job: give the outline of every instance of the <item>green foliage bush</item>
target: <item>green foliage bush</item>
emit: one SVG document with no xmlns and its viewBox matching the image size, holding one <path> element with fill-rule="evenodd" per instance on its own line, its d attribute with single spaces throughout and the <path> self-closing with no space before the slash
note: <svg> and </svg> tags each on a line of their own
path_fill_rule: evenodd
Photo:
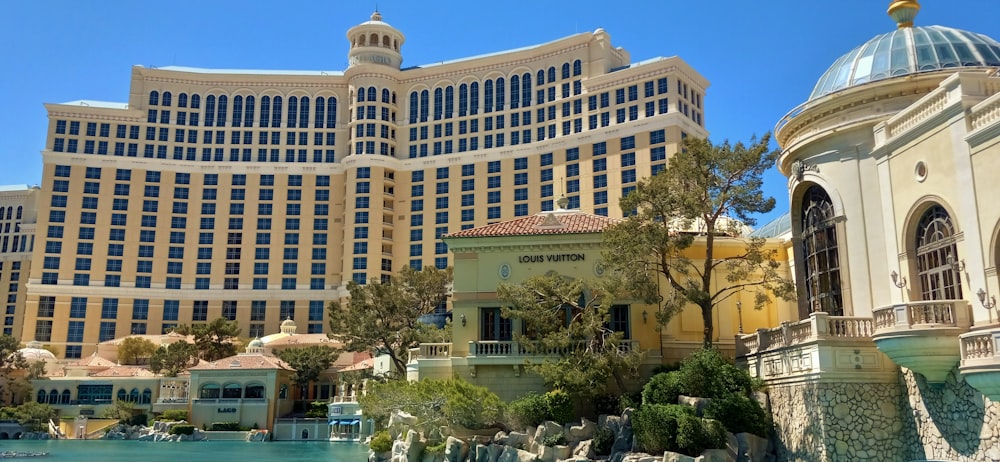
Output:
<svg viewBox="0 0 1000 462">
<path fill-rule="evenodd" d="M 733 394 L 728 396 L 714 399 L 706 408 L 704 413 L 706 418 L 716 419 L 722 423 L 729 432 L 736 433 L 750 433 L 767 438 L 771 425 L 770 419 L 767 413 L 756 400 L 741 394 Z"/>
<path fill-rule="evenodd" d="M 424 380 L 414 382 L 395 380 L 371 385 L 366 394 L 359 398 L 359 402 L 365 415 L 372 417 L 381 425 L 386 424 L 391 413 L 397 409 L 406 412 L 417 418 L 421 425 L 436 428 L 442 425 L 457 425 L 473 429 L 488 428 L 498 426 L 503 416 L 504 404 L 497 395 L 485 388 L 470 384 L 460 379 Z"/>
<path fill-rule="evenodd" d="M 546 446 L 552 447 L 560 445 L 567 445 L 567 440 L 561 431 L 560 432 L 552 435 L 547 435 L 541 439 L 541 445 Z"/>
<path fill-rule="evenodd" d="M 186 410 L 165 410 L 160 417 L 160 420 L 165 421 L 178 421 L 187 420 L 188 414 Z"/>
<path fill-rule="evenodd" d="M 444 393 L 445 403 L 443 410 L 446 421 L 452 425 L 458 425 L 471 429 L 489 428 L 495 426 L 502 418 L 504 404 L 496 394 L 483 387 L 474 385 L 459 379 L 451 379 L 435 384 L 431 382 L 430 386 L 440 386 Z"/>
<path fill-rule="evenodd" d="M 575 416 L 574 412 L 574 408 L 571 396 L 566 392 L 557 389 L 548 392 L 544 395 L 548 411 L 547 420 L 552 420 L 558 423 L 563 424 L 567 423 L 573 420 Z"/>
<path fill-rule="evenodd" d="M 169 429 L 168 433 L 172 435 L 189 435 L 193 434 L 195 427 L 192 425 L 174 425 Z"/>
<path fill-rule="evenodd" d="M 598 427 L 593 438 L 592 445 L 596 455 L 610 455 L 614 442 L 614 433 L 610 428 L 601 426 L 603 427 Z"/>
<path fill-rule="evenodd" d="M 209 428 L 210 431 L 239 431 L 240 427 L 239 422 L 212 422 Z"/>
<path fill-rule="evenodd" d="M 549 407 L 545 396 L 533 392 L 529 392 L 508 404 L 507 410 L 509 423 L 511 428 L 520 430 L 526 427 L 531 427 L 536 426 L 549 418 Z"/>
<path fill-rule="evenodd" d="M 643 389 L 643 404 L 675 404 L 678 394 L 706 398 L 717 398 L 736 393 L 747 395 L 755 389 L 755 383 L 747 372 L 733 365 L 717 349 L 700 349 L 684 359 L 677 371 L 658 374 L 652 378 Z"/>
<path fill-rule="evenodd" d="M 437 455 L 444 454 L 446 447 L 446 441 L 442 441 L 436 444 L 427 446 L 423 449 L 425 454 Z"/>
<path fill-rule="evenodd" d="M 376 453 L 382 453 L 390 451 L 392 449 L 393 441 L 387 430 L 376 432 L 372 437 L 369 445 L 371 450 Z"/>
<path fill-rule="evenodd" d="M 699 456 L 705 449 L 725 447 L 726 440 L 724 430 L 720 425 L 716 425 L 695 416 L 694 410 L 687 406 L 650 404 L 643 406 L 634 413 L 632 422 L 636 441 L 641 451 L 653 454 L 660 454 L 665 451 L 678 452 L 691 456 Z"/>
<path fill-rule="evenodd" d="M 308 418 L 317 418 L 326 417 L 328 413 L 327 403 L 323 402 L 311 402 L 305 416 Z"/>
</svg>

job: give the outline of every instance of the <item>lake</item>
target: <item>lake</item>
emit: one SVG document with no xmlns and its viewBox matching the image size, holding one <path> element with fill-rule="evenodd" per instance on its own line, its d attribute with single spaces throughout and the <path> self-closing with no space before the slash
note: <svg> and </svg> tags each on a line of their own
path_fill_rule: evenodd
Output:
<svg viewBox="0 0 1000 462">
<path fill-rule="evenodd" d="M 63 461 L 86 462 L 136 460 L 144 462 L 193 462 L 260 461 L 303 462 L 307 461 L 362 462 L 367 460 L 368 449 L 366 445 L 354 443 L 302 442 L 274 442 L 254 443 L 238 441 L 165 442 L 115 441 L 93 440 L 86 441 L 76 440 L 2 440 L 0 444 L 0 451 L 49 452 L 46 457 L 24 459 L 38 462 Z"/>
</svg>

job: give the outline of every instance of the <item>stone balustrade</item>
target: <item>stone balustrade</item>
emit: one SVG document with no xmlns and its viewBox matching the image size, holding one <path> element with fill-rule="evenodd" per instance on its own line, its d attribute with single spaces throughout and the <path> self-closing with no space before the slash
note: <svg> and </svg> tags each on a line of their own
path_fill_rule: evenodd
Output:
<svg viewBox="0 0 1000 462">
<path fill-rule="evenodd" d="M 930 300 L 910 302 L 882 307 L 873 310 L 875 329 L 873 340 L 878 348 L 897 364 L 921 374 L 931 383 L 942 383 L 961 357 L 959 337 L 967 331 L 972 323 L 971 309 L 967 300 Z"/>
<path fill-rule="evenodd" d="M 840 339 L 870 339 L 874 331 L 874 323 L 872 318 L 858 317 L 830 316 L 822 311 L 813 314 L 807 319 L 796 322 L 786 322 L 775 328 L 758 330 L 756 333 L 739 336 L 736 340 L 736 346 L 737 356 L 744 356 L 752 354 L 800 345 L 820 340 L 833 341 Z"/>
<path fill-rule="evenodd" d="M 588 347 L 589 343 L 585 341 L 574 342 L 567 346 L 559 347 L 543 347 L 539 343 L 523 344 L 512 341 L 469 341 L 469 357 L 487 357 L 510 356 L 514 357 L 527 356 L 557 356 Z M 618 345 L 620 351 L 624 353 L 638 350 L 640 342 L 625 340 Z"/>
</svg>

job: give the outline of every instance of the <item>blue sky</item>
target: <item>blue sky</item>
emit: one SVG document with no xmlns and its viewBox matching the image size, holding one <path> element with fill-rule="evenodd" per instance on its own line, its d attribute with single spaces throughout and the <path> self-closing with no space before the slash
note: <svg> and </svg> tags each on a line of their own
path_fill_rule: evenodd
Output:
<svg viewBox="0 0 1000 462">
<path fill-rule="evenodd" d="M 611 35 L 612 43 L 629 51 L 634 62 L 657 56 L 680 56 L 712 82 L 705 98 L 705 120 L 713 141 L 741 140 L 770 131 L 779 118 L 806 99 L 817 79 L 836 58 L 869 39 L 896 27 L 885 12 L 889 0 L 840 0 L 829 2 L 794 0 L 735 1 L 591 1 L 508 0 L 503 2 L 386 0 L 359 2 L 299 0 L 253 0 L 97 1 L 38 0 L 2 2 L 0 13 L 5 19 L 0 35 L 4 68 L 0 78 L 0 138 L 0 184 L 37 184 L 41 177 L 41 156 L 47 125 L 44 103 L 88 99 L 124 102 L 128 97 L 131 65 L 256 69 L 342 70 L 346 67 L 347 29 L 367 19 L 377 6 L 386 21 L 405 33 L 404 66 L 433 63 L 541 43 L 602 27 Z M 940 0 L 924 2 L 916 25 L 945 25 L 1000 38 L 1000 0 Z M 776 211 L 762 217 L 759 225 L 787 209 L 786 180 L 774 170 L 767 177 L 766 192 L 779 200 Z"/>
</svg>

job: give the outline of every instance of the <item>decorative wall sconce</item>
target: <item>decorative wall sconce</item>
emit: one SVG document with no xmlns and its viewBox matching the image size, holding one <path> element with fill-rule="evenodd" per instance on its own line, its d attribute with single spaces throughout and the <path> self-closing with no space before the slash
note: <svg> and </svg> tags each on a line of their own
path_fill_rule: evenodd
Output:
<svg viewBox="0 0 1000 462">
<path fill-rule="evenodd" d="M 901 289 L 906 286 L 907 283 L 906 278 L 901 276 L 894 270 L 890 275 L 893 283 L 896 287 Z"/>
<path fill-rule="evenodd" d="M 466 316 L 465 314 L 461 314 L 460 316 L 460 320 L 461 324 L 463 327 L 466 326 L 467 322 Z"/>
<path fill-rule="evenodd" d="M 645 309 L 642 313 L 642 315 L 643 323 L 646 324 L 647 322 L 648 317 L 648 313 Z"/>
<path fill-rule="evenodd" d="M 987 301 L 987 295 L 986 291 L 982 288 L 980 288 L 977 293 L 978 298 L 981 303 L 985 308 L 989 310 L 995 308 L 997 304 L 995 296 L 989 296 L 989 301 Z"/>
<path fill-rule="evenodd" d="M 965 264 L 964 259 L 957 261 L 956 260 L 953 253 L 949 252 L 946 258 L 947 263 L 951 268 L 954 272 L 959 273 L 963 272 L 965 268 Z"/>
</svg>

